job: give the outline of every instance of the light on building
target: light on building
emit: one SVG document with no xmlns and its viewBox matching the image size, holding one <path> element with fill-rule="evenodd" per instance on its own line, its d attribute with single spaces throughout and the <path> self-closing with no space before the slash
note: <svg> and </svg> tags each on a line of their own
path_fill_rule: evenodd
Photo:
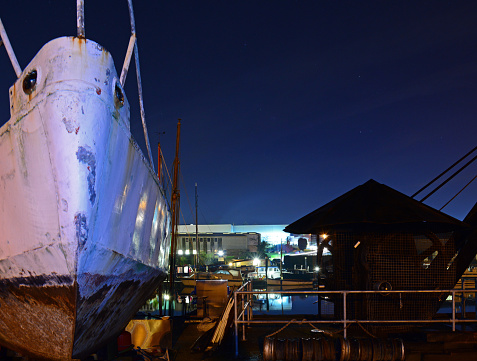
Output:
<svg viewBox="0 0 477 361">
<path fill-rule="evenodd" d="M 320 267 L 318 266 L 317 266 L 313 269 L 317 272 L 321 271 L 320 270 Z"/>
<path fill-rule="evenodd" d="M 178 250 L 178 254 L 181 255 L 183 255 L 183 250 Z"/>
<path fill-rule="evenodd" d="M 232 267 L 233 263 L 231 262 L 229 262 L 228 266 L 231 267 Z"/>
<path fill-rule="evenodd" d="M 321 234 L 322 239 L 324 240 L 329 237 L 328 236 L 328 235 L 324 233 L 325 234 Z"/>
<path fill-rule="evenodd" d="M 185 253 L 187 255 L 191 254 L 190 253 L 190 250 L 187 249 Z"/>
<path fill-rule="evenodd" d="M 224 255 L 224 251 L 223 250 L 219 250 L 218 252 L 218 256 L 222 257 Z"/>
<path fill-rule="evenodd" d="M 259 266 L 260 262 L 259 258 L 254 258 L 253 261 L 253 265 L 255 266 Z"/>
<path fill-rule="evenodd" d="M 197 252 L 194 248 L 193 253 L 195 256 L 197 253 Z"/>
</svg>

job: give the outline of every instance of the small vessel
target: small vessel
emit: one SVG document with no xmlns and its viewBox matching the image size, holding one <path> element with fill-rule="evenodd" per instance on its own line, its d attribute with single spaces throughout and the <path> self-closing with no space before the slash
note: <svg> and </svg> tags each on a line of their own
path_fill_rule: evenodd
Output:
<svg viewBox="0 0 477 361">
<path fill-rule="evenodd" d="M 240 270 L 236 269 L 220 269 L 214 272 L 198 272 L 194 273 L 189 276 L 180 278 L 181 281 L 185 287 L 194 287 L 197 280 L 227 280 L 229 288 L 239 288 L 243 283 L 243 279 Z"/>
<path fill-rule="evenodd" d="M 78 36 L 57 38 L 45 44 L 22 72 L 19 67 L 0 20 L 1 39 L 8 51 L 18 78 L 9 90 L 11 118 L 0 129 L 0 345 L 35 358 L 58 360 L 83 358 L 120 333 L 134 314 L 166 276 L 170 243 L 170 212 L 165 196 L 151 163 L 147 161 L 131 134 L 129 104 L 123 89 L 128 63 L 119 77 L 110 53 L 98 43 L 84 38 L 82 0 L 78 0 Z M 132 32 L 128 56 L 137 49 L 131 0 L 129 0 Z"/>
</svg>

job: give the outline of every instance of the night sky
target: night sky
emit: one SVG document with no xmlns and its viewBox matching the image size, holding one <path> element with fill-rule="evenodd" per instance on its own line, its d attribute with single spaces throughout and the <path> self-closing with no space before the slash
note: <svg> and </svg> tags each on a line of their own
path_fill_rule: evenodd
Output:
<svg viewBox="0 0 477 361">
<path fill-rule="evenodd" d="M 145 1 L 134 2 L 146 115 L 155 165 L 159 137 L 169 169 L 174 157 L 177 119 L 181 117 L 181 223 L 195 223 L 194 182 L 199 184 L 199 224 L 288 224 L 372 178 L 408 195 L 412 194 L 459 158 L 477 145 L 477 1 L 338 1 L 229 0 Z M 2 3 L 0 14 L 22 69 L 48 40 L 65 35 L 76 35 L 76 2 L 72 0 L 19 0 Z M 129 40 L 130 26 L 126 0 L 85 0 L 86 37 L 99 43 L 112 53 L 117 69 L 121 68 Z M 0 112 L 3 122 L 9 120 L 8 89 L 16 79 L 4 47 L 0 47 Z M 131 129 L 140 146 L 145 150 L 138 105 L 133 62 L 125 86 L 131 109 Z M 477 173 L 475 165 L 425 202 L 439 209 Z M 462 220 L 477 200 L 476 181 L 442 211 Z"/>
</svg>

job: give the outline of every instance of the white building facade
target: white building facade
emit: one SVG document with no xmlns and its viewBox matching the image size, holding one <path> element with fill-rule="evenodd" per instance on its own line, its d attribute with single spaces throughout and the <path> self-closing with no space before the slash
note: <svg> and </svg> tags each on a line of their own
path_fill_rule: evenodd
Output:
<svg viewBox="0 0 477 361">
<path fill-rule="evenodd" d="M 262 241 L 267 243 L 278 251 L 282 245 L 291 245 L 296 246 L 299 238 L 306 238 L 311 249 L 316 248 L 316 239 L 312 239 L 311 235 L 295 235 L 287 233 L 283 231 L 286 225 L 244 225 L 222 224 L 217 224 L 213 225 L 198 225 L 199 251 L 212 252 L 216 253 L 222 251 L 231 256 L 238 256 L 242 251 L 256 252 L 258 244 Z M 177 252 L 182 255 L 194 254 L 197 252 L 196 231 L 196 225 L 178 225 L 177 248 Z"/>
</svg>

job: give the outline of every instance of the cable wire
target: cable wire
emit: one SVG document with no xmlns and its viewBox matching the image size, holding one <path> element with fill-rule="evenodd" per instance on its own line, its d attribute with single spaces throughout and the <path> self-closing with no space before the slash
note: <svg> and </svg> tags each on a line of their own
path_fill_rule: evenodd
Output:
<svg viewBox="0 0 477 361">
<path fill-rule="evenodd" d="M 438 179 L 441 177 L 451 169 L 471 154 L 476 150 L 477 150 L 477 147 L 475 147 L 465 155 L 453 164 L 440 174 L 411 196 L 411 198 L 413 198 L 418 194 L 428 187 Z M 421 202 L 423 201 L 422 199 Z"/>
<path fill-rule="evenodd" d="M 477 178 L 477 175 L 471 180 L 456 194 L 445 204 L 438 210 L 440 211 L 445 207 L 452 201 L 468 186 Z"/>
</svg>

